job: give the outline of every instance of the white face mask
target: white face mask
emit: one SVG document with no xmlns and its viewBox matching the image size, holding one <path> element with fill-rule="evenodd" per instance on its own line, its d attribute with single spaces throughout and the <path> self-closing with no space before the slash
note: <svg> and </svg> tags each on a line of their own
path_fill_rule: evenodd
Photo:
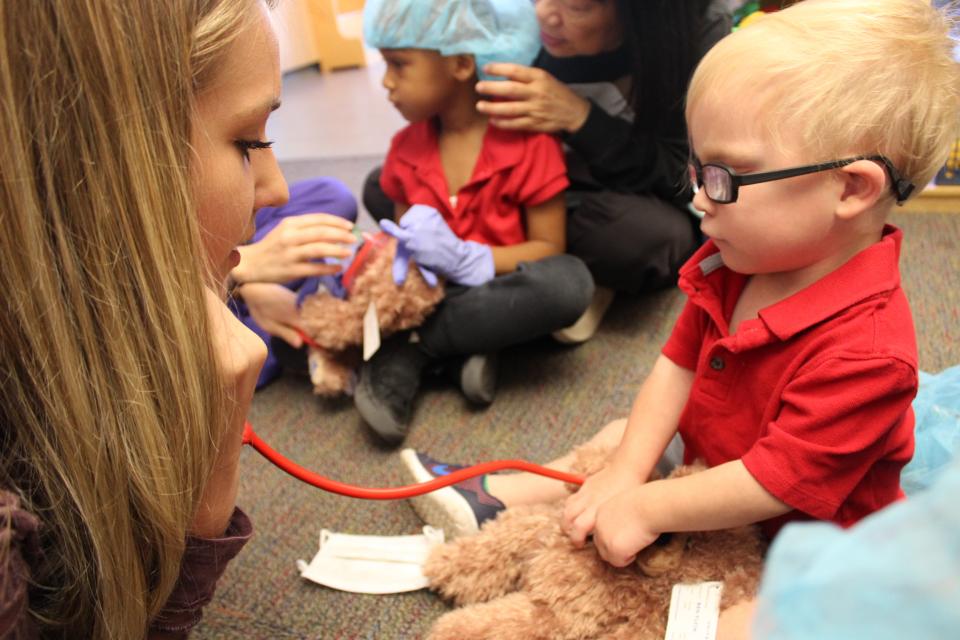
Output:
<svg viewBox="0 0 960 640">
<path fill-rule="evenodd" d="M 412 591 L 428 587 L 428 581 L 421 571 L 431 548 L 444 542 L 444 532 L 425 525 L 422 535 L 398 536 L 371 536 L 343 534 L 322 530 L 320 537 L 320 549 L 309 564 L 301 560 L 296 561 L 302 577 L 331 588 L 344 591 L 369 594 L 385 594 Z"/>
</svg>

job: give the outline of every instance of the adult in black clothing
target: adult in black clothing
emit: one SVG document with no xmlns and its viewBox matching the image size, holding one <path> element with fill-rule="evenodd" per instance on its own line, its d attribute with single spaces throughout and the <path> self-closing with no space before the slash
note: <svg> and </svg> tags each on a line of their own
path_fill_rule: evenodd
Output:
<svg viewBox="0 0 960 640">
<path fill-rule="evenodd" d="M 685 90 L 692 71 L 703 54 L 730 30 L 730 20 L 724 0 L 535 0 L 544 46 L 533 67 L 499 64 L 488 67 L 493 74 L 508 77 L 507 81 L 481 82 L 477 89 L 494 99 L 477 104 L 497 127 L 558 133 L 566 143 L 569 178 L 567 251 L 585 260 L 599 286 L 631 293 L 657 289 L 675 284 L 678 269 L 700 243 L 698 221 L 689 206 L 691 194 L 686 175 L 688 148 L 683 109 Z M 392 204 L 383 199 L 376 171 L 368 178 L 363 202 L 376 218 L 392 215 Z"/>
</svg>

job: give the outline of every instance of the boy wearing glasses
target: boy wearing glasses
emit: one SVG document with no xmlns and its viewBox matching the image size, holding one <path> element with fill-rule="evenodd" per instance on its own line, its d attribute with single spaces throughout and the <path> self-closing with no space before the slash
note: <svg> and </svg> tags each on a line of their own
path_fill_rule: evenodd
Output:
<svg viewBox="0 0 960 640">
<path fill-rule="evenodd" d="M 662 532 L 718 529 L 759 522 L 770 536 L 790 520 L 820 519 L 847 526 L 901 498 L 900 471 L 914 453 L 912 400 L 917 388 L 917 356 L 912 318 L 897 272 L 902 232 L 885 222 L 891 209 L 932 178 L 944 161 L 960 120 L 960 80 L 945 19 L 924 0 L 806 0 L 723 39 L 700 63 L 689 90 L 686 111 L 692 153 L 691 172 L 707 241 L 681 271 L 680 286 L 689 298 L 662 353 L 640 391 L 628 420 L 609 424 L 590 443 L 614 449 L 608 465 L 568 499 L 563 526 L 575 544 L 582 545 L 591 533 L 602 557 L 622 567 Z M 523 474 L 496 475 L 423 498 L 417 510 L 463 534 L 503 506 L 557 499 L 564 494 L 560 483 Z M 684 446 L 684 462 L 703 459 L 710 469 L 684 478 L 647 482 L 656 464 L 678 432 Z M 432 474 L 433 460 L 411 451 L 403 455 L 415 478 Z M 565 470 L 576 460 L 573 452 L 550 465 Z"/>
</svg>

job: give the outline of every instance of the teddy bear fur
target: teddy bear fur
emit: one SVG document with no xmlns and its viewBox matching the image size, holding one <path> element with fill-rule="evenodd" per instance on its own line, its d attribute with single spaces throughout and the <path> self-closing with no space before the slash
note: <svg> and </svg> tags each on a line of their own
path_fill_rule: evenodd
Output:
<svg viewBox="0 0 960 640">
<path fill-rule="evenodd" d="M 406 280 L 401 287 L 393 281 L 392 270 L 397 241 L 384 233 L 367 236 L 366 241 L 370 246 L 352 280 L 343 283 L 348 290 L 347 298 L 342 299 L 331 294 L 323 288 L 305 299 L 301 307 L 301 327 L 313 343 L 309 349 L 310 372 L 315 394 L 335 396 L 352 390 L 353 373 L 361 362 L 360 347 L 363 341 L 363 318 L 371 302 L 375 305 L 381 337 L 419 326 L 443 298 L 444 292 L 442 284 L 430 288 L 415 265 L 411 260 Z"/>
<path fill-rule="evenodd" d="M 601 559 L 591 543 L 577 550 L 560 528 L 563 500 L 555 503 L 509 508 L 485 524 L 477 535 L 455 540 L 435 548 L 423 568 L 433 590 L 459 607 L 439 618 L 429 633 L 428 640 L 472 640 L 477 639 L 570 640 L 605 639 L 658 640 L 664 638 L 673 585 L 680 583 L 723 581 L 721 610 L 756 595 L 766 546 L 757 527 L 672 535 L 667 545 L 654 544 L 642 551 L 633 565 L 618 570 Z M 576 451 L 575 471 L 590 474 L 602 468 L 612 451 L 585 444 Z M 680 467 L 671 477 L 697 472 L 700 467 Z"/>
</svg>

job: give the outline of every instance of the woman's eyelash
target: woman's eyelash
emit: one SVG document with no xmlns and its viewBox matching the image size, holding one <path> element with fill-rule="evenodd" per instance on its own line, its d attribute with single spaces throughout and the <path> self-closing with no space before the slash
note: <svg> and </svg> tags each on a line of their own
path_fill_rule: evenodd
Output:
<svg viewBox="0 0 960 640">
<path fill-rule="evenodd" d="M 253 150 L 270 149 L 274 143 L 274 141 L 272 141 L 237 139 L 235 142 L 236 146 L 240 149 L 245 158 L 249 158 L 249 151 Z"/>
</svg>

